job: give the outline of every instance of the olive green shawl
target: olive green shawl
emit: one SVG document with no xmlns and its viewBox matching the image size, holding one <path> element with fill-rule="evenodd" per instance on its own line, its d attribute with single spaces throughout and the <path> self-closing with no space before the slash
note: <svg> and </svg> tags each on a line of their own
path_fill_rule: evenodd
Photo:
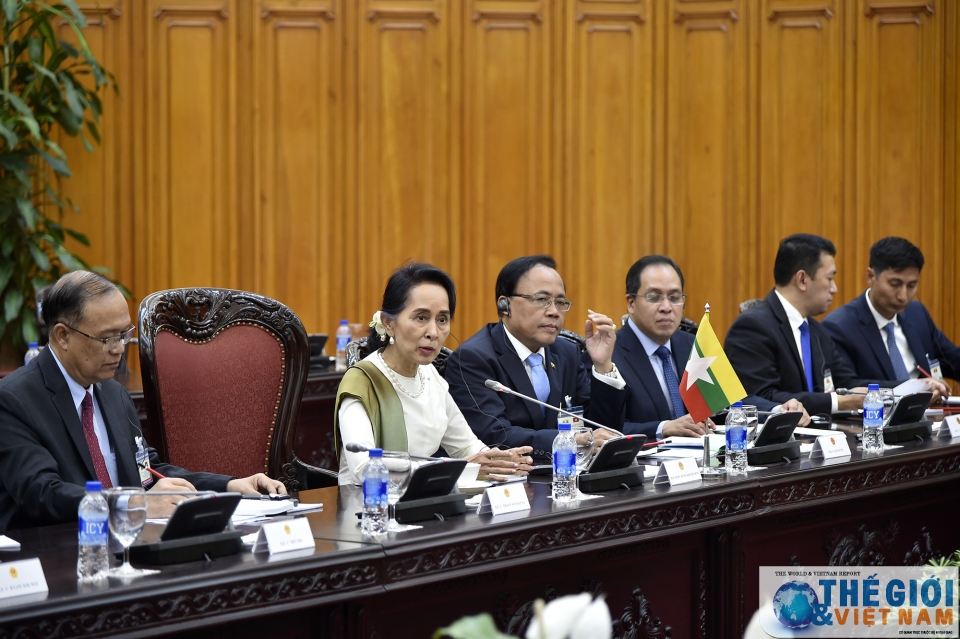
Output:
<svg viewBox="0 0 960 639">
<path fill-rule="evenodd" d="M 376 446 L 388 450 L 407 451 L 408 445 L 402 406 L 396 392 L 390 382 L 373 362 L 361 360 L 347 370 L 338 388 L 334 416 L 334 434 L 336 454 L 339 462 L 342 444 L 339 428 L 339 409 L 344 398 L 352 398 L 361 402 L 371 422 Z"/>
</svg>

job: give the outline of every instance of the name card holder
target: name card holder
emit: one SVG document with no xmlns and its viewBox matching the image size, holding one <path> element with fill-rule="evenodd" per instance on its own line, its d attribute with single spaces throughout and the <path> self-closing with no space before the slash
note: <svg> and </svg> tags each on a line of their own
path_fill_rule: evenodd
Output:
<svg viewBox="0 0 960 639">
<path fill-rule="evenodd" d="M 851 453 L 847 439 L 844 434 L 818 436 L 809 456 L 810 459 L 818 458 L 822 458 L 826 460 L 842 457 L 849 457 Z"/>
<path fill-rule="evenodd" d="M 531 508 L 524 485 L 507 484 L 489 487 L 485 490 L 480 504 L 477 509 L 477 514 L 491 513 L 497 515 L 527 510 Z"/>
<path fill-rule="evenodd" d="M 954 415 L 950 416 L 947 416 L 942 420 L 938 434 L 938 439 L 950 439 L 960 437 L 960 415 Z"/>
<path fill-rule="evenodd" d="M 48 593 L 48 587 L 39 558 L 28 559 L 10 562 L 0 564 L 0 599 L 4 599 L 40 593 Z"/>
<path fill-rule="evenodd" d="M 671 460 L 661 463 L 660 468 L 654 479 L 654 485 L 667 484 L 672 486 L 676 485 L 701 481 L 701 477 L 696 458 L 691 458 Z"/>
<path fill-rule="evenodd" d="M 257 553 L 269 550 L 270 555 L 309 548 L 315 548 L 315 541 L 307 518 L 302 517 L 289 519 L 263 524 L 256 541 L 251 552 Z"/>
</svg>

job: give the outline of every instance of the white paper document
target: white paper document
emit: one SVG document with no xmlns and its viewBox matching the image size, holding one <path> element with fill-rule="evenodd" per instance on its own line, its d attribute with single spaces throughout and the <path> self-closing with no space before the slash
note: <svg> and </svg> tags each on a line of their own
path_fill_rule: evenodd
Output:
<svg viewBox="0 0 960 639">
<path fill-rule="evenodd" d="M 21 544 L 17 541 L 10 538 L 4 535 L 0 535 L 0 551 L 19 551 L 21 548 Z"/>
</svg>

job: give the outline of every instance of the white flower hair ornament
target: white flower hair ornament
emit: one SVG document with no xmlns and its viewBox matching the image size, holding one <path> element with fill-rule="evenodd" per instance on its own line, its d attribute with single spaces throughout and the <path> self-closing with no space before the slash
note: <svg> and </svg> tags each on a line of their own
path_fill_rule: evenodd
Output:
<svg viewBox="0 0 960 639">
<path fill-rule="evenodd" d="M 386 340 L 386 333 L 385 328 L 381 320 L 381 311 L 379 310 L 374 313 L 371 322 L 367 325 L 371 328 L 373 328 L 382 340 Z"/>
</svg>

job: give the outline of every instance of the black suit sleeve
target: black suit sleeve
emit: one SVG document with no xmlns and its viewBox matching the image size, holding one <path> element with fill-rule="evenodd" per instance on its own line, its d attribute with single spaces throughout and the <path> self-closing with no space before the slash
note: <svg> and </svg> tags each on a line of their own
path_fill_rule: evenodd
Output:
<svg viewBox="0 0 960 639">
<path fill-rule="evenodd" d="M 780 404 L 794 398 L 802 402 L 810 415 L 819 414 L 831 415 L 832 403 L 830 394 L 819 392 L 801 392 L 784 390 L 778 364 L 778 357 L 785 355 L 776 340 L 765 320 L 766 316 L 756 312 L 748 312 L 738 317 L 729 329 L 724 346 L 724 350 L 748 394 L 759 396 Z"/>
<path fill-rule="evenodd" d="M 935 353 L 928 354 L 928 357 L 933 356 L 937 358 L 941 365 L 941 370 L 944 376 L 951 379 L 960 379 L 960 347 L 954 345 L 946 335 L 936 326 L 925 307 L 921 305 L 922 310 L 926 316 L 926 321 L 931 330 L 931 338 L 934 345 Z"/>
<path fill-rule="evenodd" d="M 594 376 L 591 362 L 589 366 L 579 365 L 578 370 L 578 393 L 582 393 L 581 389 L 590 388 L 590 394 L 586 404 L 584 416 L 605 426 L 620 430 L 624 420 L 624 410 L 627 387 L 618 389 Z"/>
<path fill-rule="evenodd" d="M 72 446 L 72 442 L 51 441 L 46 430 L 34 423 L 34 416 L 24 405 L 18 395 L 4 389 L 0 394 L 0 481 L 21 513 L 38 525 L 53 524 L 76 520 L 79 504 L 85 494 L 85 487 L 63 481 L 56 460 L 50 451 L 50 447 Z"/>
</svg>

